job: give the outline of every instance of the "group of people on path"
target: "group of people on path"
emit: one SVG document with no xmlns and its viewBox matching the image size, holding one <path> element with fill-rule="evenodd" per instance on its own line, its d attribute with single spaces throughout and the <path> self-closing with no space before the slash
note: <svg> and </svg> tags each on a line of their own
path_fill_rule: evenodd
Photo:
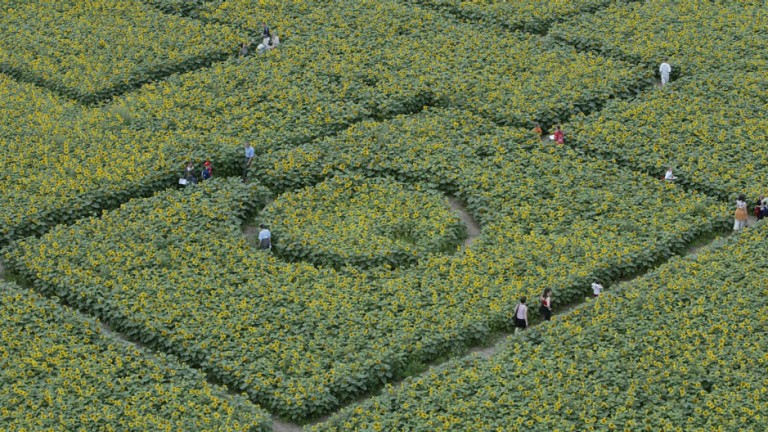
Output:
<svg viewBox="0 0 768 432">
<path fill-rule="evenodd" d="M 559 125 L 555 129 L 554 133 L 548 136 L 549 140 L 553 141 L 557 144 L 561 145 L 564 144 L 564 133 Z M 533 128 L 533 132 L 541 139 L 543 139 L 544 135 L 543 131 L 539 123 L 535 123 L 535 127 Z"/>
<path fill-rule="evenodd" d="M 739 231 L 747 227 L 748 217 L 748 204 L 745 195 L 741 193 L 736 201 L 736 208 L 734 212 L 734 231 Z M 757 220 L 761 220 L 764 218 L 768 218 L 768 196 L 761 195 L 758 200 L 753 210 L 753 215 Z"/>
<path fill-rule="evenodd" d="M 184 173 L 182 177 L 179 181 L 179 185 L 183 186 L 187 186 L 199 183 L 198 182 L 198 177 L 196 173 L 195 167 L 193 162 L 189 161 L 186 165 Z M 200 176 L 199 178 L 203 181 L 211 179 L 213 176 L 213 171 L 212 164 L 208 159 L 203 163 L 203 167 L 200 172 Z"/>
<path fill-rule="evenodd" d="M 280 43 L 279 35 L 272 33 L 266 23 L 262 23 L 262 32 L 261 37 L 262 41 L 256 47 L 256 51 L 261 54 L 262 54 L 269 50 L 277 48 Z M 239 54 L 241 61 L 244 57 L 248 56 L 252 48 L 253 44 L 252 42 L 243 42 L 240 46 Z"/>
<path fill-rule="evenodd" d="M 513 312 L 513 323 L 516 331 L 526 329 L 529 325 L 527 299 L 524 295 L 520 299 Z M 539 315 L 546 321 L 550 321 L 552 316 L 552 290 L 549 288 L 545 288 L 539 299 Z M 594 298 L 598 297 L 601 293 L 604 287 L 596 281 L 591 284 Z"/>
</svg>

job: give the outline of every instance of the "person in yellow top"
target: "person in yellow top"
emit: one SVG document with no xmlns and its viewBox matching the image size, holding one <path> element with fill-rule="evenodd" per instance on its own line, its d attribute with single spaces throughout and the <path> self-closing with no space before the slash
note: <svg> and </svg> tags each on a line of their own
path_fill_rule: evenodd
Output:
<svg viewBox="0 0 768 432">
<path fill-rule="evenodd" d="M 738 197 L 736 204 L 736 209 L 734 215 L 735 219 L 734 226 L 734 231 L 738 231 L 742 229 L 746 226 L 748 216 L 747 211 L 747 203 L 743 194 Z"/>
</svg>

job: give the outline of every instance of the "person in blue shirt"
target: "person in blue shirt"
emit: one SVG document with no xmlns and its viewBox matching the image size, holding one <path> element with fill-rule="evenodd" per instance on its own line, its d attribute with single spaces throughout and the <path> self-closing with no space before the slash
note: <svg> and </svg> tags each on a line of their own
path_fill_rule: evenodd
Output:
<svg viewBox="0 0 768 432">
<path fill-rule="evenodd" d="M 259 238 L 259 248 L 263 250 L 271 250 L 272 246 L 271 241 L 271 233 L 264 224 L 260 224 L 260 230 L 258 238 Z"/>
<path fill-rule="evenodd" d="M 250 165 L 255 155 L 255 151 L 253 146 L 249 143 L 245 143 L 245 166 L 247 169 Z"/>
<path fill-rule="evenodd" d="M 212 165 L 210 161 L 205 161 L 201 174 L 201 177 L 203 181 L 207 180 L 212 178 Z"/>
<path fill-rule="evenodd" d="M 243 172 L 242 176 L 242 180 L 246 182 L 248 170 L 250 166 L 255 155 L 255 151 L 253 147 L 250 143 L 245 143 L 245 159 Z"/>
</svg>

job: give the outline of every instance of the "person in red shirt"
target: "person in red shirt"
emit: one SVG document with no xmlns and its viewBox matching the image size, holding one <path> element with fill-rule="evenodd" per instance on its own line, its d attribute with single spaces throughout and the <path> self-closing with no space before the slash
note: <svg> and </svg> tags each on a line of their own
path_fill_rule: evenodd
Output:
<svg viewBox="0 0 768 432">
<path fill-rule="evenodd" d="M 557 144 L 561 145 L 564 144 L 564 133 L 560 128 L 558 125 L 554 133 L 554 140 Z"/>
<path fill-rule="evenodd" d="M 550 288 L 546 288 L 540 297 L 540 304 L 539 311 L 541 315 L 546 321 L 550 320 L 552 315 L 551 298 L 552 291 Z"/>
</svg>

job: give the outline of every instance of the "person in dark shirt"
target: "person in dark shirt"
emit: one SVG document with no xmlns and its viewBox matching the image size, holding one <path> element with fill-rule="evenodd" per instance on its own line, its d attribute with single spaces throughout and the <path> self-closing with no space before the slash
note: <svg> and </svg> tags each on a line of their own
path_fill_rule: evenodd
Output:
<svg viewBox="0 0 768 432">
<path fill-rule="evenodd" d="M 270 31 L 270 30 L 266 23 L 262 23 L 263 28 L 262 33 L 262 38 L 271 38 Z"/>
</svg>

